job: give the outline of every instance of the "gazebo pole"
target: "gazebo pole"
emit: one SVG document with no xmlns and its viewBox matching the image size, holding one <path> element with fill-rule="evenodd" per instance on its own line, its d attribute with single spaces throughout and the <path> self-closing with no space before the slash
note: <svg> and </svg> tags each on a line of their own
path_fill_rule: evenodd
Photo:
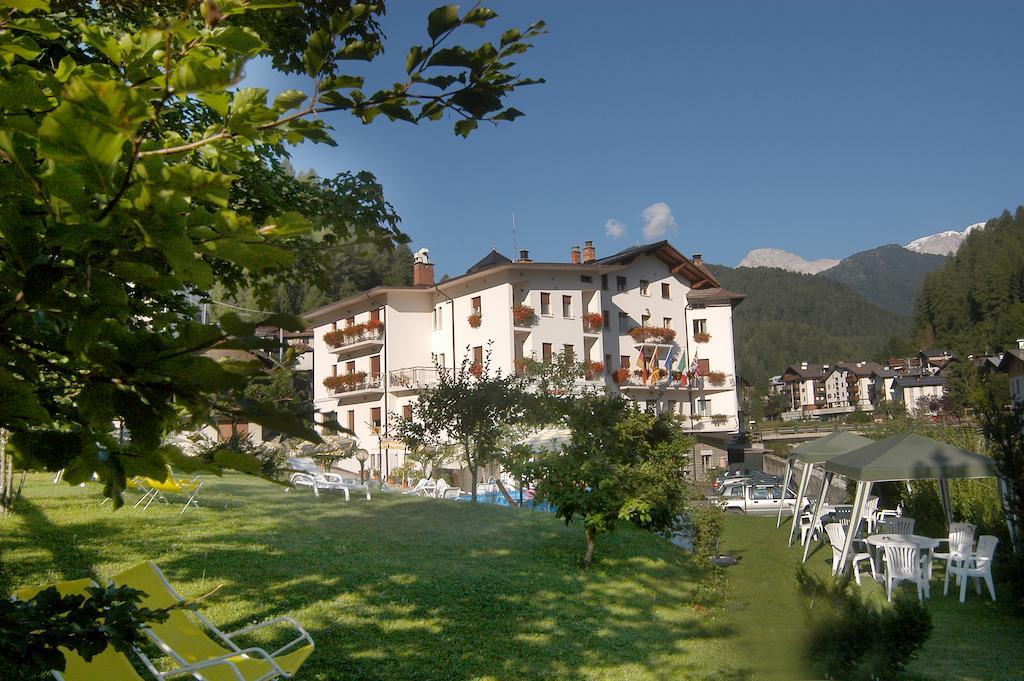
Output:
<svg viewBox="0 0 1024 681">
<path fill-rule="evenodd" d="M 843 573 L 846 567 L 846 562 L 851 550 L 853 542 L 861 521 L 865 505 L 873 483 L 869 481 L 858 481 L 854 504 L 851 515 L 850 524 L 847 530 L 842 552 L 838 563 L 833 570 L 833 575 L 837 575 Z"/>
<path fill-rule="evenodd" d="M 941 502 L 948 530 L 953 521 L 951 496 L 949 484 L 949 480 L 943 478 L 938 480 L 938 485 Z"/>
<path fill-rule="evenodd" d="M 825 500 L 825 495 L 829 484 L 834 474 L 830 471 L 826 471 L 823 476 L 821 488 L 818 499 L 812 519 L 811 530 L 807 536 L 807 540 L 804 544 L 804 550 L 802 562 L 806 562 L 809 553 L 812 535 L 814 530 L 818 525 Z"/>
<path fill-rule="evenodd" d="M 788 456 L 786 462 L 786 466 L 783 478 L 783 503 L 785 499 L 785 492 L 790 482 L 793 471 L 793 456 Z M 777 522 L 777 528 L 781 526 L 782 510 L 783 512 L 784 503 L 780 504 Z"/>
<path fill-rule="evenodd" d="M 999 486 L 1002 506 L 1006 520 L 1012 547 L 1015 552 L 1018 548 L 1019 542 L 1017 519 L 1011 509 L 1010 502 L 1011 496 L 1009 483 L 1004 476 L 998 476 L 997 479 Z"/>
<path fill-rule="evenodd" d="M 788 545 L 792 546 L 798 525 L 799 517 L 798 515 L 802 508 L 802 503 L 811 480 L 813 464 L 805 461 L 803 466 L 796 500 L 793 512 L 793 518 Z M 783 492 L 783 499 L 785 499 L 785 489 Z"/>
</svg>

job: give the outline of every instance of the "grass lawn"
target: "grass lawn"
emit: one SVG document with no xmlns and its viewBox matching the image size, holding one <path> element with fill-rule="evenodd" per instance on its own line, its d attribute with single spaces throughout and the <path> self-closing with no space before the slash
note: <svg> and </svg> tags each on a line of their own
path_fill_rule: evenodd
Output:
<svg viewBox="0 0 1024 681">
<path fill-rule="evenodd" d="M 225 629 L 288 613 L 308 627 L 318 648 L 300 672 L 299 679 L 383 678 L 394 679 L 717 679 L 738 677 L 733 624 L 718 608 L 706 607 L 696 587 L 700 574 L 684 553 L 660 538 L 627 528 L 598 543 L 599 564 L 586 571 L 577 566 L 585 544 L 580 527 L 567 528 L 550 514 L 388 495 L 344 501 L 338 496 L 314 497 L 239 475 L 208 479 L 199 501 L 204 507 L 178 516 L 178 507 L 154 506 L 144 513 L 127 507 L 116 512 L 99 505 L 98 486 L 51 485 L 47 475 L 31 475 L 17 517 L 0 522 L 0 589 L 85 576 L 108 577 L 147 558 L 155 561 L 185 596 L 197 596 L 223 584 L 202 611 Z"/>
<path fill-rule="evenodd" d="M 156 561 L 185 596 L 197 596 L 223 585 L 202 607 L 208 616 L 226 629 L 289 613 L 310 629 L 318 648 L 300 672 L 299 679 L 773 679 L 810 678 L 798 663 L 804 616 L 794 577 L 798 549 L 785 550 L 785 530 L 776 530 L 774 519 L 727 516 L 722 548 L 741 555 L 741 563 L 724 571 L 726 601 L 710 603 L 705 574 L 684 553 L 658 537 L 626 527 L 598 541 L 597 564 L 587 571 L 578 567 L 584 544 L 580 527 L 567 528 L 550 514 L 497 507 L 384 495 L 345 503 L 340 497 L 292 491 L 233 473 L 223 478 L 209 477 L 200 498 L 203 508 L 178 515 L 178 507 L 154 506 L 145 512 L 99 506 L 98 486 L 51 485 L 47 475 L 31 475 L 16 517 L 0 521 L 0 591 L 27 585 L 86 576 L 104 578 L 148 558 Z M 940 582 L 927 605 L 936 622 L 933 637 L 911 670 L 917 679 L 1024 679 L 1024 625 L 1000 604 L 971 594 L 963 607 L 954 596 L 942 598 Z M 811 569 L 827 573 L 831 552 L 825 548 L 812 556 Z"/>
<path fill-rule="evenodd" d="M 801 671 L 795 661 L 799 659 L 805 603 L 796 591 L 795 570 L 803 555 L 798 541 L 790 550 L 785 547 L 789 520 L 776 530 L 776 518 L 746 517 L 727 514 L 722 549 L 742 556 L 739 565 L 729 568 L 730 610 L 729 621 L 737 627 L 736 636 L 747 656 L 748 664 L 760 670 L 756 678 L 800 679 Z M 1003 680 L 1024 678 L 1024 620 L 1014 614 L 1005 601 L 992 602 L 983 584 L 983 596 L 979 597 L 970 584 L 966 603 L 961 605 L 951 583 L 949 596 L 942 596 L 943 569 L 936 564 L 930 598 L 924 602 L 933 619 L 934 630 L 919 656 L 908 668 L 908 678 L 921 679 Z M 831 571 L 831 549 L 825 545 L 813 550 L 807 564 L 818 574 L 825 575 Z M 869 598 L 885 599 L 884 587 L 871 581 L 869 572 L 862 586 Z M 1008 587 L 996 574 L 997 599 Z M 903 584 L 898 589 L 914 590 L 913 585 Z"/>
</svg>

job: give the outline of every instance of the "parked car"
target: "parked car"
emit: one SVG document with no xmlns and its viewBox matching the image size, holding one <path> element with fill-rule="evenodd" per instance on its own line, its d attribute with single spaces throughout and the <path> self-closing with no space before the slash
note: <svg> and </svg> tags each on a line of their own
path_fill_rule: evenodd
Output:
<svg viewBox="0 0 1024 681">
<path fill-rule="evenodd" d="M 715 492 L 718 492 L 721 486 L 727 482 L 744 479 L 754 481 L 761 481 L 773 483 L 780 483 L 781 481 L 777 476 L 771 475 L 759 469 L 737 468 L 725 472 L 714 480 L 712 487 Z"/>
<path fill-rule="evenodd" d="M 777 514 L 781 505 L 786 513 L 792 514 L 796 503 L 796 493 L 790 489 L 784 496 L 781 484 L 765 483 L 746 481 L 738 481 L 732 484 L 725 484 L 721 494 L 713 495 L 707 498 L 712 501 L 728 512 L 758 515 L 766 515 Z"/>
</svg>

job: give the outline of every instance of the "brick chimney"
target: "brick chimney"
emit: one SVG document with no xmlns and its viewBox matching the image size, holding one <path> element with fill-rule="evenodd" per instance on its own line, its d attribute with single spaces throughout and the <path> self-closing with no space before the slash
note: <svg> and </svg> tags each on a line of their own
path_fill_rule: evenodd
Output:
<svg viewBox="0 0 1024 681">
<path fill-rule="evenodd" d="M 570 255 L 570 260 L 571 264 L 580 264 L 581 260 L 580 246 L 576 245 L 572 247 Z"/>
<path fill-rule="evenodd" d="M 421 248 L 414 256 L 413 271 L 413 286 L 433 286 L 435 282 L 434 279 L 434 265 L 429 262 L 429 250 L 425 248 Z"/>
<path fill-rule="evenodd" d="M 694 264 L 701 265 L 702 263 L 702 254 L 700 253 L 697 253 L 693 254 L 691 259 Z"/>
<path fill-rule="evenodd" d="M 528 250 L 520 250 L 518 262 L 521 263 L 529 263 L 533 261 L 529 258 L 529 254 Z"/>
<path fill-rule="evenodd" d="M 591 240 L 586 240 L 582 252 L 582 260 L 584 264 L 594 262 L 596 259 L 596 251 Z"/>
</svg>

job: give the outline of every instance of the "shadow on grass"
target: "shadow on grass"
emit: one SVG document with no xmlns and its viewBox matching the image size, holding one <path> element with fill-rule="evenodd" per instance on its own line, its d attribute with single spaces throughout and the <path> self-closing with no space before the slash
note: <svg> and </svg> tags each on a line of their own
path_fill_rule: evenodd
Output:
<svg viewBox="0 0 1024 681">
<path fill-rule="evenodd" d="M 23 517 L 23 531 L 3 539 L 18 574 L 45 573 L 55 561 L 63 579 L 94 566 L 106 576 L 146 558 L 156 561 L 186 596 L 201 594 L 216 584 L 225 585 L 203 611 L 226 630 L 287 613 L 304 622 L 319 648 L 305 665 L 299 678 L 561 678 L 743 678 L 728 653 L 733 627 L 697 588 L 705 573 L 666 541 L 628 528 L 598 541 L 598 563 L 587 571 L 578 567 L 584 544 L 581 527 L 565 527 L 551 515 L 539 512 L 383 495 L 370 501 L 287 492 L 232 476 L 212 484 L 201 509 L 178 517 L 176 507 L 111 513 L 75 507 L 54 521 L 38 509 Z M 65 542 L 70 534 L 81 539 L 73 548 Z M 42 552 L 29 550 L 42 537 Z"/>
</svg>

